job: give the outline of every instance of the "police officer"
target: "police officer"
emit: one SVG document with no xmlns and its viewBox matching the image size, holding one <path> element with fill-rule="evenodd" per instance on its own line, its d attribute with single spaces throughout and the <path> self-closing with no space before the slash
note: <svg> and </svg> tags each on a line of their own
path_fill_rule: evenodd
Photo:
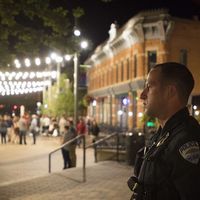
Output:
<svg viewBox="0 0 200 200">
<path fill-rule="evenodd" d="M 200 199 L 200 124 L 189 114 L 187 106 L 188 99 L 194 86 L 194 79 L 187 67 L 182 64 L 171 62 L 155 65 L 150 71 L 147 78 L 146 85 L 140 97 L 143 101 L 146 112 L 149 116 L 156 117 L 161 125 L 158 130 L 152 138 L 149 145 L 138 152 L 135 166 L 134 175 L 128 180 L 128 184 L 133 193 L 131 199 L 140 200 L 195 200 Z"/>
</svg>

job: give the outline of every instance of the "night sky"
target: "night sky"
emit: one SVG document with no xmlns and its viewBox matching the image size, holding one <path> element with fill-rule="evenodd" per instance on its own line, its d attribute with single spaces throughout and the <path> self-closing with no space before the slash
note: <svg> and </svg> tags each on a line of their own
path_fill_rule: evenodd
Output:
<svg viewBox="0 0 200 200">
<path fill-rule="evenodd" d="M 82 31 L 84 36 L 88 37 L 93 43 L 93 48 L 99 44 L 105 41 L 108 37 L 108 32 L 110 28 L 111 23 L 116 21 L 120 27 L 125 23 L 132 17 L 141 11 L 151 9 L 168 8 L 170 13 L 175 16 L 183 18 L 191 18 L 195 15 L 200 15 L 200 0 L 113 0 L 109 3 L 105 3 L 100 0 L 63 0 L 63 4 L 67 9 L 71 9 L 77 6 L 83 7 L 85 10 L 85 15 L 79 21 L 79 25 Z"/>
<path fill-rule="evenodd" d="M 100 0 L 51 0 L 51 2 L 57 6 L 61 6 L 65 7 L 69 11 L 79 6 L 85 9 L 85 15 L 77 22 L 80 28 L 83 36 L 90 40 L 92 44 L 90 51 L 83 53 L 85 58 L 96 48 L 96 46 L 108 39 L 108 32 L 110 28 L 110 24 L 116 21 L 119 27 L 123 26 L 128 20 L 139 12 L 150 9 L 168 8 L 170 13 L 174 16 L 191 19 L 195 15 L 199 15 L 200 20 L 200 0 L 111 0 L 113 2 L 105 3 Z M 10 98 L 6 97 L 1 97 L 0 102 L 7 105 L 12 105 L 16 104 L 18 105 L 23 104 L 27 104 L 30 108 L 35 105 L 37 101 L 41 98 L 40 94 L 30 94 L 23 97 L 14 97 Z"/>
</svg>

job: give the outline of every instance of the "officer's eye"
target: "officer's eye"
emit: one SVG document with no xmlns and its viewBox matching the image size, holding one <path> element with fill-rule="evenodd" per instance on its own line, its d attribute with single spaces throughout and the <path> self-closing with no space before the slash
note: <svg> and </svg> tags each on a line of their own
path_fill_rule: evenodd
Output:
<svg viewBox="0 0 200 200">
<path fill-rule="evenodd" d="M 148 90 L 146 91 L 149 91 L 150 87 L 149 83 L 148 85 L 147 83 L 145 88 Z"/>
</svg>

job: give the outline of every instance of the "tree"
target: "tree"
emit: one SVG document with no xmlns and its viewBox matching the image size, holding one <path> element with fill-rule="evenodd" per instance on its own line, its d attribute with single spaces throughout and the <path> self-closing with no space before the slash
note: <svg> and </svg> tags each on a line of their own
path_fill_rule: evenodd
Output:
<svg viewBox="0 0 200 200">
<path fill-rule="evenodd" d="M 62 53 L 70 52 L 74 47 L 74 43 L 75 43 L 72 32 L 73 30 L 73 26 L 70 22 L 70 14 L 67 10 L 62 7 L 50 4 L 50 0 L 0 0 L 0 66 L 5 67 L 8 63 L 12 63 L 15 57 L 22 58 L 32 56 L 30 57 L 37 56 L 42 54 L 46 55 L 47 51 L 58 51 Z M 72 14 L 76 19 L 82 16 L 84 12 L 82 8 L 78 7 L 79 8 L 74 9 Z"/>
<path fill-rule="evenodd" d="M 57 89 L 56 85 L 51 85 L 53 86 L 48 87 L 48 89 L 45 93 L 43 92 L 44 97 L 43 98 L 43 104 L 41 108 L 42 112 L 42 114 L 45 114 L 49 116 L 54 116 L 55 118 L 56 114 L 56 110 L 55 105 L 57 96 L 56 93 Z"/>
<path fill-rule="evenodd" d="M 74 98 L 71 86 L 70 87 L 69 82 L 65 81 L 67 80 L 67 78 L 66 74 L 62 74 L 60 80 L 60 87 L 61 89 L 59 94 L 58 95 L 57 100 L 55 105 L 56 109 L 55 108 L 57 117 L 58 116 L 62 116 L 60 115 L 66 114 L 67 116 L 71 116 L 73 115 L 74 107 Z"/>
<path fill-rule="evenodd" d="M 72 89 L 68 81 L 67 76 L 66 74 L 61 74 L 60 79 L 60 91 L 61 92 L 57 93 L 58 89 L 58 85 L 56 84 L 55 84 L 48 89 L 51 89 L 51 96 L 48 96 L 44 99 L 42 112 L 43 114 L 47 114 L 51 116 L 58 117 L 63 115 L 64 114 L 68 116 L 72 116 L 73 115 L 74 107 L 74 99 Z M 44 106 L 46 103 L 48 106 L 47 110 L 46 108 L 45 110 Z"/>
</svg>

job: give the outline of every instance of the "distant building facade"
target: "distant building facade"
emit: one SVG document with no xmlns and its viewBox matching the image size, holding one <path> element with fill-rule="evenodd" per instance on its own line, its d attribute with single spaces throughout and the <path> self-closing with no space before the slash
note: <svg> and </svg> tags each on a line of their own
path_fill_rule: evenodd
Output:
<svg viewBox="0 0 200 200">
<path fill-rule="evenodd" d="M 139 98 L 145 83 L 145 80 L 149 71 L 156 63 L 160 63 L 170 61 L 180 62 L 188 66 L 192 72 L 194 76 L 196 84 L 192 94 L 197 100 L 200 94 L 200 21 L 196 20 L 181 19 L 170 16 L 166 10 L 158 10 L 156 11 L 142 12 L 130 19 L 122 28 L 118 29 L 117 24 L 112 24 L 109 33 L 110 37 L 103 43 L 97 47 L 91 56 L 84 63 L 92 66 L 88 71 L 87 77 L 88 83 L 88 94 L 91 100 L 88 109 L 88 116 L 97 120 L 97 122 L 124 129 L 131 130 L 137 128 L 143 128 L 144 124 L 141 119 L 144 114 L 144 108 L 142 103 Z"/>
</svg>

